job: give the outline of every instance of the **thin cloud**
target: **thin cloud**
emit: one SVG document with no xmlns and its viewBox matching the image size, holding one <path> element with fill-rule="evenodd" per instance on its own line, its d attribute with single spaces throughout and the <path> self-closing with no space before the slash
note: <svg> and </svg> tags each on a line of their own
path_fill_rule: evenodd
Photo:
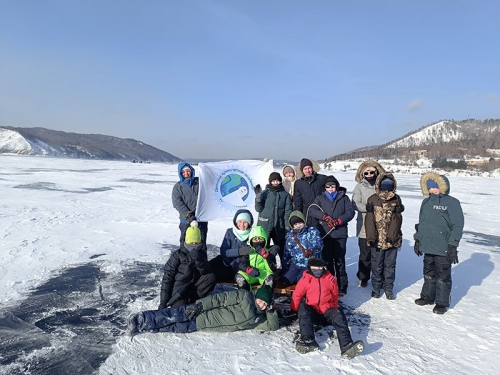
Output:
<svg viewBox="0 0 500 375">
<path fill-rule="evenodd" d="M 486 94 L 486 98 L 487 100 L 496 101 L 500 101 L 500 95 L 491 93 L 487 95 Z"/>
<path fill-rule="evenodd" d="M 418 111 L 423 108 L 424 103 L 423 100 L 418 100 L 418 99 L 416 100 L 412 100 L 406 108 L 407 111 L 409 111 L 413 112 Z"/>
</svg>

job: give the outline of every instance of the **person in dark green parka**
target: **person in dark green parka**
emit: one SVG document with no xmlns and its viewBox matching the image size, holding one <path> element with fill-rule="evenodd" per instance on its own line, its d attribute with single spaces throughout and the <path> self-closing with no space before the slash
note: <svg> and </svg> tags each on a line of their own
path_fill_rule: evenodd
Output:
<svg viewBox="0 0 500 375">
<path fill-rule="evenodd" d="M 272 298 L 272 290 L 269 286 L 265 285 L 254 291 L 249 291 L 242 289 L 213 294 L 198 300 L 195 304 L 153 311 L 145 311 L 134 314 L 129 317 L 127 323 L 127 334 L 131 336 L 141 333 L 155 333 L 159 332 L 186 333 L 198 331 L 230 332 L 249 329 L 253 329 L 265 331 L 276 331 L 279 327 L 278 314 L 270 305 Z"/>
<path fill-rule="evenodd" d="M 414 302 L 418 305 L 436 304 L 432 312 L 443 315 L 448 309 L 450 305 L 452 281 L 451 274 L 451 265 L 458 263 L 458 248 L 462 235 L 464 224 L 464 216 L 459 200 L 449 195 L 450 189 L 449 181 L 445 176 L 430 172 L 423 175 L 421 179 L 421 188 L 424 195 L 429 195 L 422 201 L 419 217 L 419 223 L 415 226 L 416 232 L 414 236 L 415 243 L 414 250 L 417 256 L 424 254 L 424 284 L 419 298 Z"/>
</svg>

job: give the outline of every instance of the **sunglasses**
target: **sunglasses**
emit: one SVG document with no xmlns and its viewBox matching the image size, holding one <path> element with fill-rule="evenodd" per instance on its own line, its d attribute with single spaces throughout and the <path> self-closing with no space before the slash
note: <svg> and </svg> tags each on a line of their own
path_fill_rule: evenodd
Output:
<svg viewBox="0 0 500 375">
<path fill-rule="evenodd" d="M 324 188 L 336 188 L 336 185 L 334 184 L 329 184 L 324 186 L 326 187 Z"/>
<path fill-rule="evenodd" d="M 373 175 L 377 172 L 373 171 L 368 171 L 364 172 L 365 177 L 366 176 L 371 175 Z"/>
</svg>

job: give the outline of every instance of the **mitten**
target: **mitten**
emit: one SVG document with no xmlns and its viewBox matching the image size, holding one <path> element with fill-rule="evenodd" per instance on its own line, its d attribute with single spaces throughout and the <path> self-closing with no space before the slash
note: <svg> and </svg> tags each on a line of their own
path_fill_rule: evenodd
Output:
<svg viewBox="0 0 500 375">
<path fill-rule="evenodd" d="M 419 240 L 415 240 L 414 247 L 414 251 L 417 256 L 422 256 L 423 254 L 419 249 Z"/>
<path fill-rule="evenodd" d="M 261 248 L 260 251 L 260 255 L 266 259 L 269 255 L 269 254 L 268 250 L 267 252 L 265 248 Z"/>
<path fill-rule="evenodd" d="M 196 303 L 187 307 L 186 306 L 185 312 L 184 314 L 187 319 L 192 320 L 196 318 L 202 311 L 203 313 L 203 306 L 201 302 L 197 302 L 199 303 Z"/>
<path fill-rule="evenodd" d="M 258 269 L 252 267 L 248 267 L 245 272 L 250 276 L 252 277 L 256 277 L 260 276 L 260 273 Z"/>
<path fill-rule="evenodd" d="M 190 224 L 191 222 L 196 220 L 195 213 L 194 211 L 189 211 L 186 215 L 185 217 L 186 221 Z"/>
<path fill-rule="evenodd" d="M 328 227 L 333 228 L 335 227 L 333 219 L 329 216 L 325 214 L 324 216 L 323 214 L 322 220 L 326 222 L 328 226 Z"/>
<path fill-rule="evenodd" d="M 400 214 L 404 211 L 405 208 L 403 204 L 399 204 L 401 205 L 396 205 L 395 208 L 395 213 Z"/>
<path fill-rule="evenodd" d="M 338 218 L 339 219 L 334 219 L 333 222 L 335 227 L 342 225 L 342 220 Z"/>
<path fill-rule="evenodd" d="M 274 245 L 272 246 L 268 249 L 269 253 L 275 256 L 279 253 L 280 247 L 278 245 Z"/>
<path fill-rule="evenodd" d="M 229 258 L 236 258 L 240 255 L 239 252 L 240 249 L 232 248 L 234 249 L 228 249 L 226 252 L 226 257 Z"/>
<path fill-rule="evenodd" d="M 254 188 L 254 192 L 256 195 L 262 192 L 262 189 L 260 185 L 261 184 L 257 184 Z"/>
<path fill-rule="evenodd" d="M 457 264 L 458 262 L 459 264 L 457 247 L 452 245 L 448 245 L 447 254 L 446 256 L 448 261 L 452 264 Z"/>
<path fill-rule="evenodd" d="M 245 256 L 250 254 L 254 252 L 254 251 L 251 247 L 247 246 L 245 247 L 241 247 L 243 248 L 238 249 L 238 255 L 241 256 Z"/>
<path fill-rule="evenodd" d="M 366 206 L 366 211 L 369 212 L 373 212 L 374 210 L 373 204 L 369 203 L 367 203 Z"/>
</svg>

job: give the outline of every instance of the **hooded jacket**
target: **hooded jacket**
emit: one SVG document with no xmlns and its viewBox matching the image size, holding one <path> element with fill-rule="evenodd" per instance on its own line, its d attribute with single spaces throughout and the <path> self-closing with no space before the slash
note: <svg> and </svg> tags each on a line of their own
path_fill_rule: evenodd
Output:
<svg viewBox="0 0 500 375">
<path fill-rule="evenodd" d="M 233 218 L 233 227 L 227 229 L 222 243 L 220 247 L 220 254 L 222 258 L 225 265 L 230 265 L 236 258 L 230 258 L 226 256 L 227 251 L 234 249 L 238 250 L 239 249 L 247 246 L 248 236 L 250 235 L 252 226 L 254 222 L 252 213 L 246 209 L 239 209 L 235 214 Z M 250 215 L 251 221 L 249 224 L 249 229 L 250 231 L 248 235 L 244 240 L 240 240 L 235 234 L 235 230 L 237 230 L 237 226 L 236 219 L 240 213 L 246 213 Z"/>
<path fill-rule="evenodd" d="M 326 234 L 333 238 L 348 238 L 348 222 L 352 220 L 355 214 L 350 200 L 345 193 L 347 189 L 340 187 L 337 178 L 332 178 L 336 181 L 337 191 L 337 195 L 332 203 L 324 194 L 324 186 L 322 194 L 316 197 L 314 203 L 310 208 L 310 215 L 319 221 L 320 225 L 318 228 L 322 237 L 325 237 Z M 334 219 L 340 219 L 343 223 L 333 230 L 321 219 L 325 214 Z"/>
<path fill-rule="evenodd" d="M 312 227 L 305 225 L 300 231 L 296 231 L 293 229 L 286 234 L 286 238 L 282 273 L 286 272 L 291 264 L 303 269 L 307 268 L 308 258 L 305 257 L 302 250 L 295 240 L 294 233 L 304 249 L 313 251 L 313 257 L 321 259 L 322 257 L 323 240 L 317 228 Z M 305 223 L 305 216 L 299 211 L 294 211 L 290 216 L 289 227 L 294 228 L 290 221 L 294 217 L 300 217 Z"/>
<path fill-rule="evenodd" d="M 203 306 L 203 310 L 200 315 L 196 318 L 196 330 L 203 331 L 230 332 L 248 329 L 254 329 L 268 331 L 276 331 L 279 327 L 278 316 L 276 310 L 270 310 L 262 311 L 257 305 L 255 301 L 255 291 L 249 291 L 242 289 L 213 294 L 198 300 Z"/>
<path fill-rule="evenodd" d="M 414 239 L 419 241 L 419 248 L 422 253 L 445 256 L 449 244 L 458 247 L 463 232 L 464 220 L 463 212 L 459 201 L 455 198 L 449 195 L 450 189 L 450 185 L 449 180 L 444 176 L 431 172 L 423 175 L 421 179 L 421 187 L 423 195 L 429 196 L 423 200 L 421 206 L 419 216 L 418 230 L 414 235 Z M 430 194 L 426 184 L 431 179 L 437 183 L 440 190 L 440 194 Z"/>
<path fill-rule="evenodd" d="M 375 193 L 375 186 L 365 179 L 363 173 L 366 168 L 373 167 L 378 171 L 378 175 L 385 172 L 384 168 L 377 162 L 373 160 L 366 160 L 358 167 L 355 178 L 356 182 L 358 182 L 353 191 L 352 198 L 352 203 L 354 210 L 358 212 L 356 220 L 356 235 L 360 238 L 366 238 L 365 228 L 364 223 L 365 223 L 366 205 L 368 198 Z"/>
<path fill-rule="evenodd" d="M 198 177 L 195 177 L 195 169 L 188 163 L 178 163 L 178 175 L 180 181 L 175 184 L 172 190 L 172 202 L 173 206 L 179 213 L 180 222 L 187 224 L 187 217 L 190 212 L 194 213 L 196 209 L 199 186 L 199 181 Z M 191 170 L 191 178 L 185 180 L 182 176 L 182 169 L 187 165 Z"/>
<path fill-rule="evenodd" d="M 285 190 L 281 184 L 275 189 L 268 184 L 265 190 L 258 194 L 256 194 L 255 201 L 255 209 L 259 214 L 257 221 L 257 225 L 262 226 L 266 232 L 268 238 L 274 228 L 278 237 L 284 238 L 286 230 L 288 230 L 288 219 L 293 209 L 291 197 Z"/>
<path fill-rule="evenodd" d="M 297 178 L 297 174 L 294 166 L 290 165 L 291 164 L 287 164 L 283 167 L 282 171 L 283 179 L 282 184 L 284 188 L 290 195 L 293 201 L 294 191 L 294 185 Z M 294 172 L 294 176 L 292 177 L 285 177 L 285 168 L 288 168 L 287 167 L 291 168 Z"/>
<path fill-rule="evenodd" d="M 294 197 L 293 202 L 294 210 L 298 210 L 302 212 L 307 219 L 306 225 L 317 226 L 318 221 L 308 214 L 308 210 L 310 206 L 314 201 L 316 197 L 322 193 L 324 182 L 327 176 L 322 174 L 317 173 L 320 169 L 318 162 L 312 159 L 309 159 L 313 165 L 313 175 L 309 177 L 304 176 L 299 163 L 296 168 L 296 173 L 297 179 L 294 185 Z"/>
<path fill-rule="evenodd" d="M 301 301 L 305 296 L 305 303 L 315 309 L 320 314 L 324 314 L 329 309 L 334 308 L 338 308 L 338 287 L 336 278 L 328 270 L 319 278 L 316 277 L 308 270 L 304 272 L 302 277 L 298 282 L 292 295 L 290 307 L 292 311 L 297 311 Z"/>
<path fill-rule="evenodd" d="M 248 246 L 255 250 L 253 253 L 239 257 L 239 269 L 238 273 L 242 275 L 250 285 L 259 284 L 263 284 L 267 276 L 273 274 L 270 264 L 275 264 L 275 257 L 279 250 L 279 246 L 273 246 L 269 249 L 267 248 L 268 242 L 268 238 L 264 229 L 260 226 L 254 226 L 251 230 L 248 241 Z M 254 237 L 261 237 L 265 239 L 265 258 L 261 254 L 257 253 L 251 243 Z M 246 271 L 249 267 L 257 269 L 261 274 L 257 277 L 253 277 L 247 274 Z"/>
<path fill-rule="evenodd" d="M 368 198 L 367 204 L 373 205 L 373 212 L 367 212 L 365 218 L 366 241 L 374 243 L 377 248 L 384 250 L 395 248 L 400 248 L 402 244 L 402 233 L 401 229 L 402 223 L 402 216 L 400 212 L 396 214 L 396 206 L 400 211 L 405 210 L 400 197 L 395 193 L 397 186 L 396 178 L 390 173 L 381 173 L 377 178 L 375 185 L 375 194 Z M 381 191 L 380 188 L 381 181 L 386 178 L 391 179 L 394 183 L 394 189 L 391 191 Z"/>
</svg>

